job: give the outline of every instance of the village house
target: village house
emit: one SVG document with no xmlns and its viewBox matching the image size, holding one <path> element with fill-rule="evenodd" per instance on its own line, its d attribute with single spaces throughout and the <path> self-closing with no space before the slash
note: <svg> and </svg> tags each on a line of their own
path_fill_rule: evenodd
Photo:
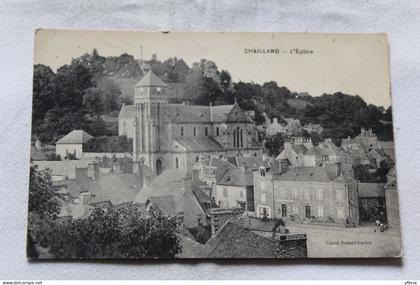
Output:
<svg viewBox="0 0 420 285">
<path fill-rule="evenodd" d="M 207 223 L 207 217 L 206 213 L 193 193 L 193 184 L 192 177 L 186 177 L 181 169 L 168 169 L 154 179 L 149 182 L 145 182 L 142 188 L 138 192 L 137 196 L 133 200 L 134 203 L 144 204 L 148 208 L 152 206 L 159 208 L 165 215 L 177 218 L 178 223 L 185 225 L 188 228 L 195 228 L 199 225 Z"/>
<path fill-rule="evenodd" d="M 283 151 L 276 157 L 276 160 L 288 160 L 291 166 L 295 167 L 298 166 L 303 166 L 305 165 L 304 156 L 308 150 L 308 149 L 313 147 L 312 141 L 309 139 L 297 138 L 291 142 L 285 142 Z"/>
<path fill-rule="evenodd" d="M 77 159 L 81 158 L 83 154 L 83 145 L 93 137 L 89 134 L 83 130 L 74 130 L 69 133 L 56 142 L 56 154 L 60 156 L 62 160 L 71 156 Z"/>
<path fill-rule="evenodd" d="M 323 127 L 319 124 L 308 123 L 303 126 L 303 129 L 307 131 L 309 134 L 314 133 L 322 134 L 323 130 Z"/>
<path fill-rule="evenodd" d="M 383 222 L 387 222 L 386 211 L 385 192 L 384 183 L 360 183 L 360 182 L 356 185 L 358 186 L 359 200 L 359 207 L 360 223 L 373 223 L 380 217 Z"/>
<path fill-rule="evenodd" d="M 277 134 L 286 134 L 288 129 L 287 128 L 287 124 L 285 123 L 280 124 L 277 117 L 273 117 L 273 119 L 272 123 L 269 123 L 267 128 L 266 129 L 266 135 L 269 136 L 273 136 Z"/>
<path fill-rule="evenodd" d="M 119 134 L 133 139 L 133 160 L 137 161 L 143 158 L 145 164 L 149 167 L 158 175 L 166 169 L 181 169 L 185 175 L 191 171 L 193 166 L 199 160 L 200 155 L 213 157 L 226 156 L 234 156 L 238 154 L 261 154 L 262 145 L 257 141 L 257 134 L 253 117 L 253 112 L 248 112 L 241 109 L 238 104 L 217 106 L 194 106 L 186 104 L 168 104 L 169 99 L 167 93 L 168 85 L 150 70 L 134 87 L 134 105 L 126 105 L 122 107 L 118 118 Z"/>
<path fill-rule="evenodd" d="M 336 164 L 323 167 L 312 167 L 300 166 L 288 169 L 280 165 L 278 172 L 270 170 L 262 169 L 254 172 L 254 197 L 256 208 L 256 216 L 262 218 L 273 218 L 292 219 L 298 221 L 328 222 L 345 225 L 357 225 L 359 222 L 357 186 L 351 168 L 346 167 L 344 168 L 338 163 Z"/>
</svg>

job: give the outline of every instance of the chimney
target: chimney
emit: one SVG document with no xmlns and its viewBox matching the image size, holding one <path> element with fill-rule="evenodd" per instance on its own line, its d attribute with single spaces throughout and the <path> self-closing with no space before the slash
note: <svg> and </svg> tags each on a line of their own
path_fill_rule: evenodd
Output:
<svg viewBox="0 0 420 285">
<path fill-rule="evenodd" d="M 35 148 L 39 150 L 43 149 L 42 148 L 42 145 L 40 140 L 37 138 L 35 142 Z"/>
<path fill-rule="evenodd" d="M 88 177 L 95 181 L 95 180 L 99 180 L 100 175 L 99 170 L 99 166 L 97 162 L 92 162 L 88 164 Z"/>
<path fill-rule="evenodd" d="M 80 204 L 83 206 L 89 205 L 90 203 L 91 194 L 88 192 L 81 192 L 80 195 Z"/>
</svg>

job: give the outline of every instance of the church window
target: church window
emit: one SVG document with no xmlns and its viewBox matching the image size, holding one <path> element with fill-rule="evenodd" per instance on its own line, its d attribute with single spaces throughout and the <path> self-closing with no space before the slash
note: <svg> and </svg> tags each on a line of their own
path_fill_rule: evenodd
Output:
<svg viewBox="0 0 420 285">
<path fill-rule="evenodd" d="M 177 168 L 178 170 L 179 166 L 179 159 L 177 156 L 175 159 L 175 168 Z"/>
<path fill-rule="evenodd" d="M 241 129 L 240 132 L 240 146 L 243 147 L 243 133 Z"/>
<path fill-rule="evenodd" d="M 237 127 L 236 132 L 236 147 L 239 147 L 240 145 L 240 129 L 241 128 Z"/>
<path fill-rule="evenodd" d="M 233 130 L 233 147 L 236 147 L 236 130 Z"/>
<path fill-rule="evenodd" d="M 208 127 L 206 125 L 205 130 L 205 136 L 208 136 Z"/>
<path fill-rule="evenodd" d="M 193 129 L 193 136 L 196 136 L 196 126 L 194 126 Z"/>
<path fill-rule="evenodd" d="M 185 127 L 181 126 L 180 135 L 183 136 L 184 136 L 184 128 Z"/>
<path fill-rule="evenodd" d="M 216 136 L 219 136 L 219 127 L 216 127 Z"/>
<path fill-rule="evenodd" d="M 196 164 L 199 160 L 199 157 L 197 155 L 196 160 Z"/>
</svg>

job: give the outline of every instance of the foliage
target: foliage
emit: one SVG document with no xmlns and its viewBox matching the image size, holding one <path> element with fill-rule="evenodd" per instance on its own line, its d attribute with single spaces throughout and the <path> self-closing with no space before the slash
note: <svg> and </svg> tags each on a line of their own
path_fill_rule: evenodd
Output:
<svg viewBox="0 0 420 285">
<path fill-rule="evenodd" d="M 106 152 L 110 153 L 121 152 L 132 152 L 132 140 L 124 136 L 104 136 L 100 137 L 95 137 L 89 140 L 84 146 L 84 152 Z"/>
<path fill-rule="evenodd" d="M 55 217 L 59 213 L 61 205 L 59 197 L 58 189 L 54 187 L 49 173 L 45 171 L 39 171 L 36 166 L 31 166 L 30 169 L 29 192 L 29 211 L 38 214 L 41 218 L 46 217 Z"/>
<path fill-rule="evenodd" d="M 152 208 L 147 214 L 141 212 L 141 208 L 138 204 L 126 203 L 117 206 L 113 206 L 106 210 L 99 207 L 93 209 L 91 214 L 85 219 L 62 220 L 42 219 L 35 215 L 30 216 L 29 234 L 36 246 L 48 248 L 49 255 L 53 258 L 87 258 L 91 259 L 100 258 L 173 258 L 181 249 L 176 231 L 177 227 L 175 219 L 166 217 L 157 209 Z"/>
<path fill-rule="evenodd" d="M 277 157 L 283 149 L 285 139 L 282 134 L 278 134 L 271 136 L 267 136 L 266 139 L 265 144 L 265 148 L 267 148 L 269 152 L 269 155 L 272 156 Z"/>
</svg>

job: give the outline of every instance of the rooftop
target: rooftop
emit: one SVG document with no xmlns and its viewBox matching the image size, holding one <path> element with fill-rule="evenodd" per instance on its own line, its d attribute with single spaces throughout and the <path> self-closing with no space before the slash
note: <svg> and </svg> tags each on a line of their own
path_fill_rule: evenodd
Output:
<svg viewBox="0 0 420 285">
<path fill-rule="evenodd" d="M 83 144 L 85 143 L 92 138 L 94 137 L 83 130 L 73 130 L 68 134 L 66 135 L 56 142 L 56 144 Z"/>
<path fill-rule="evenodd" d="M 151 86 L 156 87 L 168 87 L 168 85 L 164 82 L 154 73 L 150 70 L 145 74 L 135 86 L 136 87 L 147 87 Z"/>
</svg>

